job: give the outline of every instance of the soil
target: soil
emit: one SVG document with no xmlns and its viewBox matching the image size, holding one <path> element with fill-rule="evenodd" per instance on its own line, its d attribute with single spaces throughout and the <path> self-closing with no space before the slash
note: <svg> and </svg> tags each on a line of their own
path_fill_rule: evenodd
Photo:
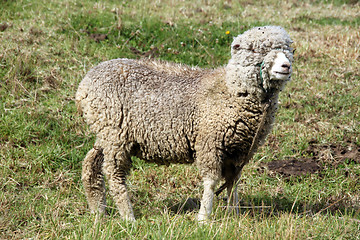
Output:
<svg viewBox="0 0 360 240">
<path fill-rule="evenodd" d="M 149 58 L 153 58 L 159 56 L 159 49 L 156 47 L 153 48 L 148 51 L 143 52 L 134 47 L 129 47 L 130 50 L 136 55 L 142 57 Z"/>
<path fill-rule="evenodd" d="M 8 23 L 4 22 L 6 23 L 1 23 L 0 26 L 0 30 L 1 32 L 5 31 L 8 27 L 10 27 Z"/>
<path fill-rule="evenodd" d="M 291 159 L 274 161 L 267 163 L 267 168 L 272 172 L 278 173 L 279 174 L 284 177 L 299 176 L 316 173 L 322 170 L 322 166 L 317 163 L 314 159 L 308 159 L 304 158 L 300 159 L 296 159 Z"/>
<path fill-rule="evenodd" d="M 108 36 L 106 34 L 94 33 L 93 34 L 89 34 L 89 38 L 90 38 L 96 42 L 104 41 L 104 40 L 108 39 Z"/>
<path fill-rule="evenodd" d="M 272 162 L 262 164 L 261 168 L 265 167 L 270 170 L 270 175 L 277 174 L 285 178 L 293 177 L 302 176 L 309 174 L 313 174 L 320 173 L 322 169 L 327 168 L 335 168 L 343 164 L 347 164 L 351 163 L 360 164 L 360 146 L 353 142 L 349 140 L 342 143 L 319 144 L 315 141 L 310 141 L 309 145 L 304 154 L 306 156 L 311 156 L 309 157 L 295 158 L 291 158 L 283 160 L 272 161 Z"/>
<path fill-rule="evenodd" d="M 328 144 L 319 144 L 315 141 L 310 142 L 308 147 L 306 153 L 313 156 L 319 162 L 326 165 L 330 165 L 336 167 L 341 164 L 354 162 L 352 163 L 360 164 L 360 146 L 353 142 L 349 140 L 341 144 L 332 143 Z"/>
</svg>

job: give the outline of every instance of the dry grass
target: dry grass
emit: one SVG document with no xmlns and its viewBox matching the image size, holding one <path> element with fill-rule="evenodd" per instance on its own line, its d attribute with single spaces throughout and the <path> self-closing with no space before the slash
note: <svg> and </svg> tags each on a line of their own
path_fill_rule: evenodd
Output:
<svg viewBox="0 0 360 240">
<path fill-rule="evenodd" d="M 309 1 L 248 1 L 181 1 L 169 0 L 118 2 L 20 0 L 3 2 L 0 22 L 0 239 L 7 239 L 117 239 L 301 239 L 359 239 L 359 185 L 360 168 L 359 159 L 337 163 L 331 148 L 322 148 L 318 160 L 326 165 L 321 173 L 297 178 L 284 178 L 261 168 L 267 162 L 280 159 L 312 157 L 306 150 L 310 143 L 349 147 L 360 143 L 359 91 L 360 79 L 360 52 L 359 45 L 360 5 L 354 1 Z M 241 179 L 242 207 L 240 217 L 224 212 L 222 195 L 216 200 L 213 221 L 207 226 L 200 227 L 194 222 L 201 192 L 201 182 L 195 167 L 189 166 L 156 167 L 134 159 L 134 168 L 129 179 L 129 187 L 138 221 L 133 224 L 122 222 L 111 200 L 108 209 L 112 217 L 99 219 L 89 214 L 80 180 L 81 160 L 94 141 L 75 109 L 73 99 L 79 81 L 92 66 L 102 61 L 118 57 L 137 57 L 156 48 L 158 58 L 210 67 L 226 64 L 228 49 L 232 37 L 252 26 L 265 24 L 280 25 L 288 30 L 293 39 L 296 50 L 293 80 L 281 95 L 281 106 L 275 127 L 267 143 L 247 166 Z M 107 39 L 96 41 L 92 34 L 105 34 Z"/>
</svg>

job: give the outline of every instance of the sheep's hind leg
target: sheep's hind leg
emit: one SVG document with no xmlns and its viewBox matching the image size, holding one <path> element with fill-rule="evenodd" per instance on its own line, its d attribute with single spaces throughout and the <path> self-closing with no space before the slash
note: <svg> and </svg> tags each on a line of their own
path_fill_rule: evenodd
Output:
<svg viewBox="0 0 360 240">
<path fill-rule="evenodd" d="M 131 166 L 131 162 L 130 155 L 126 154 L 126 152 L 112 149 L 105 152 L 104 165 L 104 171 L 108 180 L 110 192 L 114 200 L 123 219 L 128 220 L 134 221 L 135 219 L 129 196 L 126 187 L 126 176 L 129 171 Z"/>
<path fill-rule="evenodd" d="M 102 166 L 104 158 L 102 151 L 102 149 L 98 149 L 92 148 L 87 154 L 83 161 L 82 168 L 82 180 L 89 207 L 92 213 L 98 213 L 102 214 L 105 213 L 106 200 L 105 199 L 105 188 L 104 177 L 102 173 Z"/>
</svg>

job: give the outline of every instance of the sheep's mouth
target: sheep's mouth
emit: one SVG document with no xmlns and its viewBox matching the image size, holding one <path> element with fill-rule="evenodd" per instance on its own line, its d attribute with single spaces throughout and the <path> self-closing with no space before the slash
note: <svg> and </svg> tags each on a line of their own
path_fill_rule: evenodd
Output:
<svg viewBox="0 0 360 240">
<path fill-rule="evenodd" d="M 285 76 L 290 74 L 290 72 L 289 71 L 283 72 L 279 72 L 275 71 L 276 74 L 284 75 Z"/>
<path fill-rule="evenodd" d="M 288 81 L 291 75 L 291 71 L 274 71 L 271 77 L 271 79 L 276 80 L 284 81 Z"/>
</svg>

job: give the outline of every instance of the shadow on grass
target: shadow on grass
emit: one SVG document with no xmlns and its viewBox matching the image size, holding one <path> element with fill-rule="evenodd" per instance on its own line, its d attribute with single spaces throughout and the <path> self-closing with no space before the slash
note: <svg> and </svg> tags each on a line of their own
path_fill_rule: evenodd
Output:
<svg viewBox="0 0 360 240">
<path fill-rule="evenodd" d="M 239 206 L 240 213 L 249 213 L 254 216 L 258 215 L 271 217 L 280 215 L 282 213 L 292 213 L 302 215 L 307 215 L 311 216 L 317 214 L 331 214 L 346 215 L 357 218 L 360 218 L 360 208 L 352 206 L 347 197 L 326 199 L 326 202 L 314 204 L 308 203 L 287 198 L 283 195 L 281 195 L 274 197 L 244 196 L 240 203 L 240 208 Z M 180 201 L 166 200 L 165 205 L 173 214 L 184 214 L 189 212 L 198 211 L 200 207 L 200 198 L 187 198 Z M 227 203 L 226 198 L 217 197 L 217 201 L 219 201 L 219 206 L 224 208 L 225 212 L 227 208 Z"/>
</svg>

